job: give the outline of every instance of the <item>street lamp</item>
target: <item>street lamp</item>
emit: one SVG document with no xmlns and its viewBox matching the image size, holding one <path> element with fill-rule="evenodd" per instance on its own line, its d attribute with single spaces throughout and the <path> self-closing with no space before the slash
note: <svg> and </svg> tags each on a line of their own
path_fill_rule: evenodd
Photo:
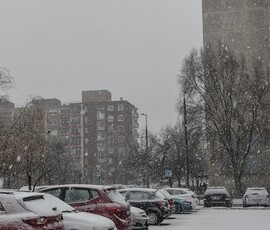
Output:
<svg viewBox="0 0 270 230">
<path fill-rule="evenodd" d="M 145 125 L 146 123 L 145 132 L 145 137 L 146 145 L 145 149 L 146 161 L 146 185 L 148 189 L 149 187 L 149 159 L 148 144 L 148 134 L 147 119 L 147 114 L 143 113 L 140 114 L 143 116 L 145 116 Z"/>
</svg>

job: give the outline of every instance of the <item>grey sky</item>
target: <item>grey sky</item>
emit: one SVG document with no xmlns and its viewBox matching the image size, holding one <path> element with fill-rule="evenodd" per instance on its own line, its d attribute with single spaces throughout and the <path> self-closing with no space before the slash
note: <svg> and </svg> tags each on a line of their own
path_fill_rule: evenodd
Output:
<svg viewBox="0 0 270 230">
<path fill-rule="evenodd" d="M 168 124 L 174 124 L 177 116 L 176 109 L 176 101 L 178 94 L 176 79 L 183 59 L 193 47 L 199 48 L 202 44 L 202 27 L 201 0 L 0 0 L 0 26 L 1 30 L 0 43 L 0 66 L 7 68 L 16 81 L 16 90 L 10 91 L 10 99 L 17 105 L 24 104 L 28 95 L 39 96 L 46 98 L 57 98 L 64 102 L 81 101 L 81 90 L 108 89 L 113 94 L 113 100 L 117 100 L 121 97 L 129 101 L 139 108 L 139 112 L 148 113 L 149 130 L 155 132 Z M 144 126 L 143 120 L 140 129 Z"/>
</svg>

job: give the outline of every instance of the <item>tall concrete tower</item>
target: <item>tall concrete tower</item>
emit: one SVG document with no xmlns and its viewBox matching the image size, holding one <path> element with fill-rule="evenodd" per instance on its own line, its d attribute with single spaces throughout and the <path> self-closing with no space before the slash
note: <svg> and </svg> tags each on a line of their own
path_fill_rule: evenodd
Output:
<svg viewBox="0 0 270 230">
<path fill-rule="evenodd" d="M 260 59 L 266 66 L 270 67 L 270 0 L 202 0 L 203 14 L 203 32 L 204 46 L 210 45 L 215 48 L 219 41 L 230 49 L 235 51 L 237 55 L 243 54 L 247 59 L 249 65 L 251 66 L 253 59 Z M 269 143 L 260 142 L 260 154 L 257 154 L 256 161 L 252 159 L 251 162 L 254 171 L 247 172 L 242 181 L 244 187 L 253 186 L 265 186 L 270 184 L 270 176 L 269 172 L 270 158 Z M 222 163 L 221 159 L 217 158 L 209 164 L 209 185 L 224 185 L 231 190 L 233 189 L 232 176 L 230 173 L 223 173 L 221 167 Z M 214 151 L 210 147 L 209 152 L 210 156 L 214 156 Z"/>
<path fill-rule="evenodd" d="M 219 39 L 223 44 L 228 45 L 229 48 L 234 50 L 239 54 L 244 54 L 249 62 L 254 58 L 258 58 L 260 59 L 269 66 L 270 60 L 270 0 L 202 0 L 203 14 L 203 33 L 204 45 L 212 44 L 212 47 L 216 45 Z"/>
</svg>

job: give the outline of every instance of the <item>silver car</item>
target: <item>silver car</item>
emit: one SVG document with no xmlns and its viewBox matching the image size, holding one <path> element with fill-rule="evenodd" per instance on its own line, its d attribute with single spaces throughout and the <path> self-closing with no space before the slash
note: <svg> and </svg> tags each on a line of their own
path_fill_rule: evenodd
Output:
<svg viewBox="0 0 270 230">
<path fill-rule="evenodd" d="M 265 207 L 269 206 L 269 194 L 265 188 L 261 187 L 256 187 L 252 188 L 247 188 L 247 189 L 243 197 L 243 207 L 254 206 L 265 206 Z"/>
<path fill-rule="evenodd" d="M 144 230 L 148 229 L 148 221 L 149 217 L 147 215 L 144 210 L 131 206 L 130 208 L 133 220 L 133 226 L 132 228 L 133 230 L 136 229 Z"/>
</svg>

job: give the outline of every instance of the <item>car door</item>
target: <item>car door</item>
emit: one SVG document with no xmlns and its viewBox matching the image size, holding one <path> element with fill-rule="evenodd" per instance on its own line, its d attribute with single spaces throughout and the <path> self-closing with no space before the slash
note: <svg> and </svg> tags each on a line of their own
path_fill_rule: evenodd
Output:
<svg viewBox="0 0 270 230">
<path fill-rule="evenodd" d="M 89 212 L 98 214 L 99 212 L 99 204 L 95 201 L 99 196 L 99 195 L 98 191 L 93 189 L 80 187 L 70 187 L 65 190 L 65 192 L 64 201 L 72 206 L 77 209 L 81 211 Z"/>
</svg>

